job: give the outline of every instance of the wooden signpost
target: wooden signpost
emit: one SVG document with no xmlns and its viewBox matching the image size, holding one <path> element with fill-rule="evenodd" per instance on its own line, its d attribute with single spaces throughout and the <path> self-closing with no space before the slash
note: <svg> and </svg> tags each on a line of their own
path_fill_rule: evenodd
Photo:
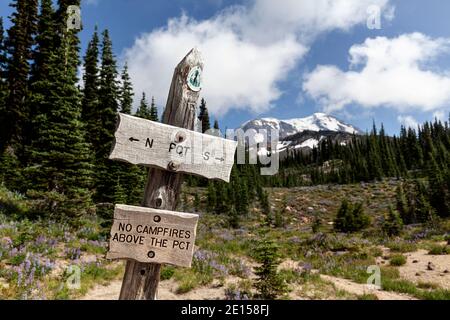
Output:
<svg viewBox="0 0 450 320">
<path fill-rule="evenodd" d="M 219 137 L 200 133 L 123 114 L 119 114 L 119 123 L 115 135 L 115 145 L 109 159 L 125 161 L 134 164 L 149 166 L 184 173 L 196 174 L 211 179 L 218 179 L 228 182 L 231 170 L 234 163 L 234 158 L 237 142 Z"/>
<path fill-rule="evenodd" d="M 116 205 L 113 226 L 111 231 L 110 248 L 107 257 L 111 259 L 127 259 L 126 269 L 120 294 L 120 300 L 155 300 L 157 296 L 161 264 L 165 263 L 189 267 L 192 261 L 198 216 L 191 214 L 175 212 L 183 177 L 182 172 L 194 174 L 213 179 L 228 181 L 234 158 L 236 142 L 193 132 L 196 119 L 196 107 L 202 82 L 203 61 L 198 50 L 192 49 L 175 69 L 166 106 L 161 124 L 121 114 L 115 137 L 115 143 L 110 158 L 150 167 L 142 207 Z"/>
<path fill-rule="evenodd" d="M 114 217 L 114 223 L 112 227 L 109 252 L 107 254 L 107 259 L 133 259 L 137 261 L 147 263 L 149 262 L 161 264 L 166 263 L 186 267 L 190 267 L 194 248 L 194 244 L 198 219 L 198 215 L 185 213 L 177 213 L 170 211 L 124 205 L 117 204 L 115 208 Z"/>
</svg>

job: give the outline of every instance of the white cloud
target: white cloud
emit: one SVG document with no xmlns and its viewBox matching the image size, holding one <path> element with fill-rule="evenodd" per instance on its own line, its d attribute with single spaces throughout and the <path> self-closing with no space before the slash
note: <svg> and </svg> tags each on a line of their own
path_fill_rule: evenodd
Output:
<svg viewBox="0 0 450 320">
<path fill-rule="evenodd" d="M 159 105 L 164 105 L 167 95 L 174 67 L 192 47 L 198 47 L 203 54 L 205 62 L 203 95 L 207 100 L 210 111 L 217 115 L 224 114 L 232 108 L 246 108 L 256 112 L 261 112 L 269 109 L 272 103 L 282 95 L 278 82 L 286 79 L 289 73 L 305 55 L 312 40 L 317 34 L 335 29 L 347 30 L 357 24 L 365 24 L 367 18 L 366 9 L 369 4 L 376 4 L 387 10 L 389 0 L 285 0 L 281 1 L 263 0 L 253 0 L 246 6 L 235 6 L 227 8 L 210 19 L 198 21 L 184 15 L 169 20 L 167 26 L 141 35 L 132 46 L 124 51 L 123 59 L 128 61 L 129 69 L 137 96 L 143 91 L 155 96 Z"/>
<path fill-rule="evenodd" d="M 313 98 L 320 102 L 326 111 L 339 110 L 350 104 L 356 104 L 368 108 L 383 106 L 392 107 L 402 112 L 414 108 L 425 112 L 437 110 L 450 101 L 450 76 L 432 70 L 429 65 L 437 55 L 450 52 L 450 39 L 439 38 L 433 39 L 420 33 L 403 34 L 396 38 L 390 39 L 383 37 L 368 39 L 362 44 L 352 46 L 349 52 L 350 56 L 350 71 L 343 71 L 335 66 L 319 66 L 305 77 L 302 89 Z"/>
<path fill-rule="evenodd" d="M 396 118 L 399 123 L 403 125 L 407 128 L 409 127 L 415 129 L 418 127 L 418 123 L 416 119 L 413 117 L 409 115 L 400 115 Z"/>
<path fill-rule="evenodd" d="M 433 113 L 433 120 L 436 119 L 442 121 L 446 121 L 448 120 L 449 112 L 448 110 L 447 112 L 444 110 L 438 110 Z"/>
</svg>

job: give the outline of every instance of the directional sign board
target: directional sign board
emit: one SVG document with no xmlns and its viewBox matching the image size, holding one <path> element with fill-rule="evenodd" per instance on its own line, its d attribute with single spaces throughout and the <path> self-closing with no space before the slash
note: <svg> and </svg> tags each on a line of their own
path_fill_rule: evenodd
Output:
<svg viewBox="0 0 450 320">
<path fill-rule="evenodd" d="M 115 208 L 114 217 L 114 222 L 111 231 L 110 246 L 107 255 L 107 259 L 133 259 L 140 262 L 161 264 L 165 263 L 185 267 L 190 267 L 192 260 L 196 235 L 196 229 L 198 221 L 198 215 L 143 207 L 138 207 L 118 204 Z"/>
<path fill-rule="evenodd" d="M 143 165 L 162 169 L 199 175 L 211 179 L 218 179 L 229 182 L 230 173 L 233 165 L 237 142 L 219 137 L 200 133 L 120 113 L 118 127 L 115 133 L 115 144 L 109 158 L 113 160 L 120 160 L 135 164 Z"/>
</svg>

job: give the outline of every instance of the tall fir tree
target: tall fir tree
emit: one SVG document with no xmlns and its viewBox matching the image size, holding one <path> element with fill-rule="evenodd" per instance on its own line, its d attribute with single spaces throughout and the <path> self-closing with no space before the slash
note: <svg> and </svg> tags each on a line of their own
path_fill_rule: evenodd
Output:
<svg viewBox="0 0 450 320">
<path fill-rule="evenodd" d="M 113 53 L 112 42 L 107 29 L 102 34 L 102 44 L 100 77 L 99 90 L 100 103 L 97 107 L 97 119 L 98 145 L 96 148 L 96 192 L 95 201 L 113 203 L 115 190 L 114 189 L 118 174 L 121 168 L 119 163 L 113 162 L 108 159 L 109 154 L 112 146 L 117 119 L 119 92 L 117 77 L 118 73 L 116 65 L 116 61 Z"/>
<path fill-rule="evenodd" d="M 5 42 L 4 32 L 3 19 L 4 18 L 0 17 L 0 113 L 1 114 L 4 114 L 5 110 L 5 105 L 7 94 L 7 79 L 6 75 L 7 65 L 7 60 Z M 0 120 L 2 116 L 0 115 L 0 116 Z"/>
<path fill-rule="evenodd" d="M 30 92 L 28 101 L 30 113 L 32 116 L 32 126 L 30 134 L 31 146 L 35 140 L 39 139 L 36 129 L 39 125 L 36 121 L 40 121 L 39 115 L 47 114 L 50 108 L 48 96 L 50 95 L 48 88 L 50 87 L 53 80 L 49 75 L 52 67 L 51 63 L 55 48 L 55 38 L 56 26 L 54 22 L 54 18 L 55 12 L 53 8 L 52 0 L 41 0 L 38 21 L 38 31 L 36 37 L 36 45 L 33 50 L 32 54 L 34 62 L 31 69 L 29 89 Z"/>
<path fill-rule="evenodd" d="M 157 122 L 159 121 L 158 114 L 158 110 L 156 106 L 154 97 L 152 97 L 152 100 L 150 108 L 149 116 L 149 120 L 155 121 Z"/>
<path fill-rule="evenodd" d="M 12 25 L 8 31 L 8 36 L 6 44 L 9 59 L 7 71 L 8 83 L 8 94 L 5 111 L 0 120 L 0 152 L 4 150 L 7 145 L 13 145 L 14 151 L 22 162 L 26 161 L 25 152 L 25 146 L 29 144 L 30 140 L 29 134 L 31 129 L 29 104 L 27 103 L 28 93 L 28 80 L 30 73 L 30 60 L 32 57 L 32 48 L 34 44 L 34 38 L 37 31 L 38 0 L 13 0 L 11 5 L 15 10 L 10 19 Z"/>
<path fill-rule="evenodd" d="M 84 85 L 82 103 L 82 119 L 86 126 L 86 130 L 90 133 L 88 137 L 90 142 L 95 149 L 99 147 L 99 138 L 100 134 L 98 125 L 99 121 L 98 109 L 99 107 L 99 88 L 100 84 L 99 73 L 99 41 L 98 32 L 96 26 L 91 40 L 89 41 L 84 59 L 84 72 L 83 77 Z"/>
<path fill-rule="evenodd" d="M 133 101 L 133 95 L 134 97 L 133 89 L 130 77 L 128 71 L 128 67 L 127 63 L 126 63 L 123 69 L 121 76 L 120 100 L 120 111 L 123 113 L 127 114 L 131 114 Z"/>
<path fill-rule="evenodd" d="M 8 110 L 6 103 L 8 96 L 8 79 L 7 74 L 8 62 L 6 46 L 6 41 L 3 26 L 3 20 L 0 16 L 0 142 L 0 146 L 6 143 L 7 139 L 3 136 L 6 132 L 6 124 L 8 120 L 7 114 Z M 1 147 L 0 149 L 0 183 L 4 183 L 12 190 L 22 190 L 23 179 L 22 178 L 22 171 L 19 169 L 21 166 L 11 147 L 3 152 Z"/>
<path fill-rule="evenodd" d="M 205 99 L 203 98 L 202 97 L 201 101 L 199 109 L 200 109 L 199 115 L 198 118 L 202 125 L 202 133 L 204 133 L 211 128 L 210 124 L 210 120 L 209 113 L 207 108 Z"/>
<path fill-rule="evenodd" d="M 135 114 L 136 117 L 138 117 L 150 120 L 150 111 L 149 106 L 147 101 L 145 92 L 143 92 L 142 95 L 139 106 Z"/>
<path fill-rule="evenodd" d="M 135 205 L 140 205 L 143 198 L 143 192 L 145 185 L 145 179 L 147 175 L 147 168 L 142 167 L 125 163 L 120 163 L 120 170 L 118 174 L 120 178 L 116 187 L 116 193 L 115 200 L 118 204 L 117 192 L 117 188 L 122 189 L 125 196 L 121 198 L 124 203 Z M 120 99 L 120 112 L 127 114 L 131 114 L 133 101 L 133 89 L 130 77 L 128 73 L 128 68 L 126 63 L 121 74 Z"/>
<path fill-rule="evenodd" d="M 4 18 L 0 17 L 0 125 L 4 125 L 4 117 L 6 110 L 5 111 L 6 103 L 6 98 L 8 94 L 6 70 L 7 70 L 7 60 L 5 42 L 4 32 L 3 19 Z M 1 149 L 0 151 L 0 157 L 1 155 Z"/>
<path fill-rule="evenodd" d="M 30 180 L 29 196 L 40 198 L 41 210 L 53 216 L 77 216 L 87 211 L 91 203 L 91 195 L 90 191 L 92 169 L 89 145 L 85 140 L 85 134 L 84 127 L 81 121 L 81 96 L 77 86 L 77 71 L 79 63 L 78 46 L 73 44 L 79 43 L 77 31 L 69 31 L 61 25 L 57 25 L 57 41 L 60 45 L 55 47 L 48 60 L 48 78 L 53 80 L 49 83 L 46 106 L 40 110 L 35 122 L 38 139 L 34 140 L 30 152 L 31 162 L 26 171 Z"/>
</svg>

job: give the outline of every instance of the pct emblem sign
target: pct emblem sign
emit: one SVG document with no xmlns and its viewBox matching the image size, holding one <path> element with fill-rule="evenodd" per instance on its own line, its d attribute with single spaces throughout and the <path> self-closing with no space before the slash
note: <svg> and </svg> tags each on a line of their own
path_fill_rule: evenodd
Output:
<svg viewBox="0 0 450 320">
<path fill-rule="evenodd" d="M 189 88 L 193 91 L 197 92 L 201 90 L 202 80 L 202 71 L 200 67 L 198 66 L 194 66 L 189 72 L 187 82 Z"/>
</svg>

